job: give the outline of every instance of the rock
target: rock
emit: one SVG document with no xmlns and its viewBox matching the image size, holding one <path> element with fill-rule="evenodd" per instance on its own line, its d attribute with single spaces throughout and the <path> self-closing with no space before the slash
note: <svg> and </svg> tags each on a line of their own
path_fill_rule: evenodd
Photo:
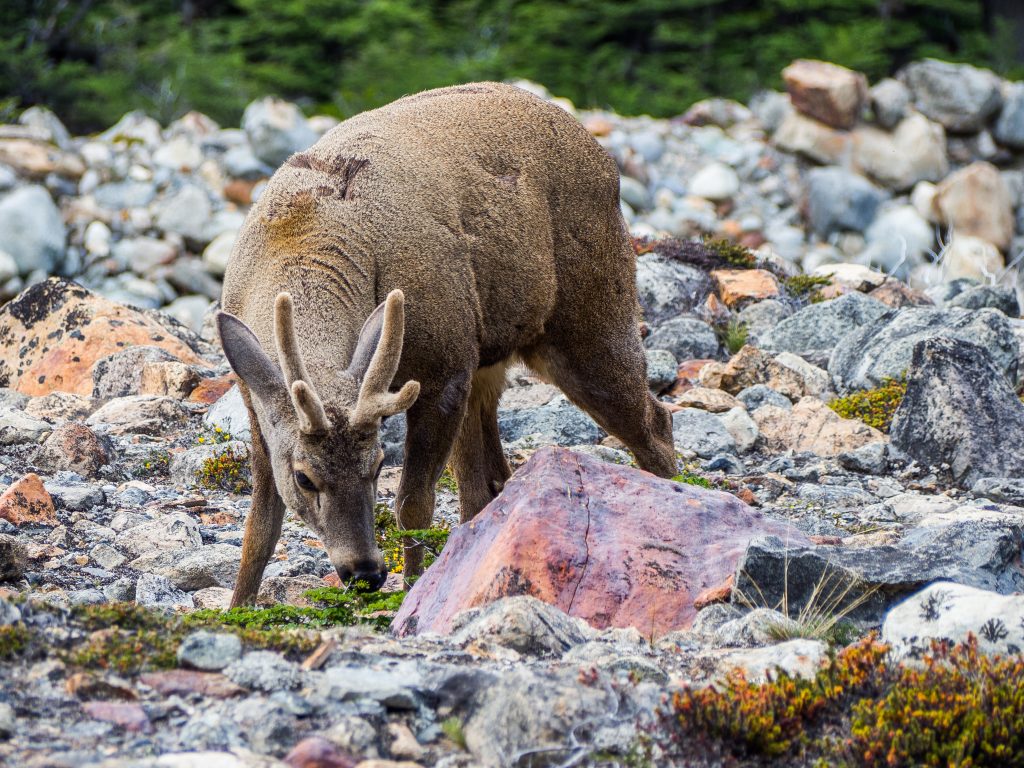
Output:
<svg viewBox="0 0 1024 768">
<path fill-rule="evenodd" d="M 140 605 L 152 608 L 173 610 L 184 609 L 192 609 L 194 605 L 191 596 L 173 586 L 167 578 L 158 575 L 143 573 L 138 578 L 135 591 L 135 602 Z"/>
<path fill-rule="evenodd" d="M 139 682 L 154 689 L 161 694 L 166 696 L 196 694 L 221 699 L 225 699 L 245 693 L 244 689 L 232 683 L 220 674 L 175 669 L 173 670 L 144 673 L 139 676 Z"/>
<path fill-rule="evenodd" d="M 810 606 L 867 625 L 878 625 L 890 606 L 935 580 L 949 580 L 1006 594 L 1020 589 L 1024 579 L 1016 565 L 1020 551 L 1020 527 L 1003 522 L 966 521 L 914 529 L 896 544 L 859 547 L 787 545 L 781 538 L 765 537 L 752 541 L 738 567 L 732 602 L 769 606 L 781 605 L 784 598 L 791 617 Z"/>
<path fill-rule="evenodd" d="M 728 363 L 709 363 L 700 370 L 700 384 L 707 387 L 722 389 L 732 394 L 757 384 L 764 384 L 792 400 L 805 395 L 805 382 L 802 373 L 780 363 L 768 354 L 749 345 L 745 345 Z"/>
<path fill-rule="evenodd" d="M 567 744 L 567 737 L 579 723 L 599 723 L 618 708 L 617 696 L 605 685 L 580 685 L 575 673 L 541 674 L 529 669 L 517 669 L 496 679 L 493 684 L 481 688 L 466 709 L 464 732 L 466 746 L 473 756 L 471 765 L 495 768 L 516 764 L 516 756 L 541 753 L 559 760 L 576 750 Z M 634 731 L 626 738 L 636 739 Z"/>
<path fill-rule="evenodd" d="M 909 64 L 900 74 L 900 78 L 908 87 L 913 95 L 915 107 L 928 117 L 939 122 L 949 130 L 960 133 L 969 133 L 979 131 L 999 109 L 1002 103 L 999 78 L 991 72 L 963 64 L 956 64 L 930 59 Z"/>
<path fill-rule="evenodd" d="M 57 278 L 52 278 L 29 288 L 0 309 L 0 383 L 28 395 L 44 395 L 56 390 L 89 396 L 93 390 L 92 368 L 100 360 L 131 345 L 150 345 L 160 347 L 184 363 L 205 366 L 194 350 L 168 325 L 162 324 L 156 317 L 100 297 L 76 284 Z"/>
<path fill-rule="evenodd" d="M 16 481 L 0 495 L 0 519 L 5 520 L 16 526 L 27 525 L 35 525 L 54 526 L 58 524 L 53 500 L 46 490 L 40 477 L 34 473 L 28 473 Z"/>
<path fill-rule="evenodd" d="M 739 123 L 749 121 L 753 116 L 752 110 L 740 103 L 726 98 L 709 98 L 697 102 L 690 106 L 680 118 L 683 124 L 700 127 L 710 125 L 727 128 Z"/>
<path fill-rule="evenodd" d="M 126 731 L 148 733 L 152 731 L 153 727 L 143 707 L 138 702 L 87 701 L 82 703 L 84 713 L 96 720 L 112 723 L 125 729 Z"/>
<path fill-rule="evenodd" d="M 109 545 L 101 543 L 95 546 L 90 552 L 90 556 L 98 565 L 106 570 L 111 571 L 118 568 L 126 562 L 128 559 L 115 549 Z"/>
<path fill-rule="evenodd" d="M 86 228 L 83 239 L 83 243 L 86 250 L 89 254 L 96 257 L 103 258 L 110 254 L 112 234 L 108 226 L 101 221 L 93 221 Z"/>
<path fill-rule="evenodd" d="M 17 725 L 16 713 L 11 705 L 4 702 L 0 704 L 0 740 L 5 740 L 10 738 L 16 733 Z"/>
<path fill-rule="evenodd" d="M 503 441 L 511 442 L 524 438 L 534 437 L 541 444 L 553 444 L 566 446 L 597 443 L 606 435 L 592 419 L 563 396 L 559 396 L 548 403 L 535 409 L 512 409 L 499 408 L 498 413 L 499 432 Z"/>
<path fill-rule="evenodd" d="M 38 442 L 52 430 L 52 425 L 45 421 L 33 417 L 22 411 L 7 407 L 0 407 L 0 445 L 7 446 Z"/>
<path fill-rule="evenodd" d="M 229 259 L 237 237 L 237 231 L 224 231 L 212 240 L 203 252 L 202 257 L 203 264 L 212 275 L 223 276 L 226 270 Z"/>
<path fill-rule="evenodd" d="M 909 287 L 904 283 L 897 280 L 888 280 L 882 285 L 871 291 L 868 295 L 892 308 L 897 309 L 908 306 L 925 306 L 932 305 L 933 301 L 926 295 Z"/>
<path fill-rule="evenodd" d="M 864 232 L 875 218 L 878 209 L 885 197 L 884 193 L 865 178 L 837 167 L 811 169 L 806 175 L 807 195 L 807 221 L 816 234 L 823 239 L 835 232 L 850 230 L 857 232 Z"/>
<path fill-rule="evenodd" d="M 419 706 L 424 686 L 421 667 L 408 661 L 389 662 L 383 659 L 383 663 L 368 665 L 344 665 L 332 667 L 326 670 L 318 682 L 319 694 L 336 701 L 355 701 L 366 699 L 376 702 L 390 710 L 414 710 Z"/>
<path fill-rule="evenodd" d="M 148 363 L 173 361 L 177 362 L 175 357 L 165 349 L 157 346 L 145 345 L 138 345 L 121 350 L 96 361 L 93 370 L 93 398 L 102 400 L 140 394 L 144 366 Z"/>
<path fill-rule="evenodd" d="M 843 419 L 820 400 L 814 397 L 803 397 L 789 410 L 772 405 L 762 406 L 751 414 L 760 434 L 760 443 L 764 449 L 773 453 L 788 451 L 800 452 L 807 451 L 820 456 L 834 456 L 854 450 L 870 443 L 884 441 L 885 437 L 882 433 L 858 420 Z"/>
<path fill-rule="evenodd" d="M 438 560 L 411 589 L 392 625 L 401 636 L 423 632 L 450 633 L 456 613 L 506 596 L 531 595 L 597 627 L 636 626 L 644 636 L 687 627 L 695 615 L 693 598 L 712 585 L 720 584 L 734 569 L 734 557 L 750 538 L 765 529 L 786 530 L 783 536 L 804 537 L 784 524 L 769 521 L 731 495 L 655 478 L 648 474 L 548 446 L 536 452 L 506 485 L 503 493 L 469 524 L 454 530 Z"/>
<path fill-rule="evenodd" d="M 748 414 L 744 407 L 737 406 L 718 417 L 735 442 L 737 451 L 744 454 L 753 448 L 759 436 L 759 432 L 755 423 Z"/>
<path fill-rule="evenodd" d="M 848 452 L 839 454 L 838 459 L 841 465 L 846 469 L 871 475 L 882 475 L 886 470 L 888 463 L 888 452 L 886 442 L 872 442 Z"/>
<path fill-rule="evenodd" d="M 133 556 L 137 557 L 152 552 L 165 552 L 181 550 L 191 550 L 202 546 L 202 540 L 197 522 L 183 511 L 164 515 L 153 521 L 134 526 L 123 531 L 116 536 L 116 544 Z"/>
<path fill-rule="evenodd" d="M 772 273 L 761 269 L 730 270 L 720 269 L 711 272 L 711 276 L 716 282 L 719 294 L 726 305 L 732 307 L 745 302 L 777 297 L 779 293 L 778 281 Z"/>
<path fill-rule="evenodd" d="M 857 122 L 867 98 L 867 80 L 863 74 L 823 61 L 801 59 L 793 62 L 782 71 L 782 76 L 794 107 L 800 112 L 835 128 L 849 129 Z"/>
<path fill-rule="evenodd" d="M 692 451 L 702 458 L 711 458 L 720 453 L 735 453 L 736 449 L 735 441 L 720 419 L 705 411 L 694 408 L 684 408 L 673 413 L 673 438 L 677 450 Z"/>
<path fill-rule="evenodd" d="M 651 206 L 651 196 L 645 185 L 642 182 L 623 174 L 620 178 L 620 198 L 633 208 L 639 210 L 648 210 Z"/>
<path fill-rule="evenodd" d="M 153 154 L 153 163 L 158 166 L 174 170 L 187 172 L 198 168 L 203 159 L 201 149 L 184 136 L 178 136 L 159 146 Z"/>
<path fill-rule="evenodd" d="M 716 202 L 727 200 L 735 196 L 740 191 L 740 180 L 735 170 L 721 162 L 712 162 L 697 171 L 690 180 L 687 189 L 689 194 Z"/>
<path fill-rule="evenodd" d="M 695 387 L 687 390 L 676 398 L 676 404 L 685 408 L 695 408 L 714 413 L 722 413 L 741 405 L 740 401 L 722 390 L 703 387 Z"/>
<path fill-rule="evenodd" d="M 209 587 L 218 587 L 230 588 L 234 586 L 240 564 L 241 548 L 231 544 L 210 544 L 192 549 L 182 549 L 176 548 L 169 551 L 154 551 L 143 555 L 132 562 L 131 567 L 138 571 L 156 574 L 167 578 L 175 587 L 187 591 L 192 591 Z"/>
<path fill-rule="evenodd" d="M 178 361 L 177 360 L 145 362 L 142 367 L 138 394 L 147 395 L 167 396 L 177 399 L 187 399 L 200 382 L 199 372 L 194 368 Z"/>
<path fill-rule="evenodd" d="M 98 206 L 111 211 L 120 211 L 128 209 L 145 207 L 153 200 L 156 194 L 156 188 L 151 182 L 126 180 L 125 181 L 105 183 L 99 186 L 94 190 L 93 195 Z M 115 245 L 115 255 L 117 255 L 117 249 Z M 130 260 L 128 264 L 134 264 Z"/>
<path fill-rule="evenodd" d="M 636 275 L 638 298 L 647 322 L 656 325 L 690 311 L 700 305 L 711 289 L 711 281 L 703 271 L 692 266 L 671 260 L 656 253 L 641 255 L 637 260 Z"/>
<path fill-rule="evenodd" d="M 221 397 L 214 403 L 204 417 L 203 422 L 206 426 L 214 429 L 218 427 L 224 432 L 237 439 L 247 441 L 251 440 L 248 411 L 245 407 L 242 396 L 236 383 Z"/>
<path fill-rule="evenodd" d="M 932 651 L 932 641 L 944 642 L 953 645 L 967 642 L 972 636 L 978 643 L 978 649 L 985 654 L 1005 656 L 1018 656 L 1024 646 L 1024 597 L 1017 595 L 1002 595 L 989 591 L 951 582 L 936 582 L 891 608 L 882 626 L 882 641 L 890 646 L 894 660 L 919 659 Z"/>
<path fill-rule="evenodd" d="M 861 293 L 849 293 L 828 301 L 808 305 L 780 323 L 762 338 L 762 349 L 775 352 L 791 352 L 816 361 L 826 361 L 834 348 L 845 336 L 888 313 L 891 309 L 884 304 Z"/>
<path fill-rule="evenodd" d="M 187 668 L 210 672 L 222 670 L 241 657 L 242 649 L 241 642 L 237 635 L 226 633 L 218 633 L 201 630 L 190 634 L 182 640 L 177 651 L 178 663 Z"/>
<path fill-rule="evenodd" d="M 942 252 L 942 265 L 941 275 L 950 280 L 967 279 L 973 281 L 984 281 L 1003 272 L 1004 260 L 997 247 L 988 241 L 968 235 L 955 233 Z"/>
<path fill-rule="evenodd" d="M 1007 250 L 1014 233 L 1014 213 L 1009 191 L 997 168 L 986 162 L 976 162 L 951 174 L 938 185 L 933 203 L 939 221 L 959 235 L 967 235 L 991 242 L 1003 251 Z"/>
<path fill-rule="evenodd" d="M 659 324 L 643 342 L 648 349 L 666 349 L 679 360 L 687 360 L 713 357 L 718 354 L 719 342 L 714 330 L 706 323 L 693 317 L 683 317 L 675 318 Z"/>
<path fill-rule="evenodd" d="M 861 285 L 860 290 L 871 291 L 884 283 L 887 274 L 906 275 L 913 266 L 921 263 L 934 244 L 935 234 L 926 220 L 911 205 L 901 205 L 883 211 L 865 233 L 867 247 L 857 258 L 862 261 L 884 270 L 883 280 L 873 285 Z"/>
<path fill-rule="evenodd" d="M 573 647 L 585 642 L 596 633 L 584 620 L 569 616 L 554 606 L 529 596 L 517 596 L 504 598 L 458 614 L 453 621 L 452 641 L 460 645 L 474 644 L 485 642 L 512 649 L 520 653 L 533 656 L 555 655 L 560 656 Z"/>
<path fill-rule="evenodd" d="M 1024 404 L 1016 396 L 1004 375 L 983 348 L 963 340 L 932 336 L 915 344 L 907 378 L 907 392 L 896 411 L 890 432 L 893 445 L 926 467 L 948 466 L 954 482 L 969 487 L 983 477 L 1018 477 L 1024 474 L 1024 453 L 1019 449 L 1024 443 Z"/>
<path fill-rule="evenodd" d="M 51 481 L 43 485 L 58 507 L 64 509 L 73 511 L 86 512 L 105 503 L 106 497 L 103 491 L 99 488 L 81 483 L 67 484 L 61 484 Z"/>
<path fill-rule="evenodd" d="M 829 377 L 826 371 L 808 362 L 804 358 L 789 352 L 784 352 L 775 356 L 774 363 L 796 374 L 801 382 L 804 395 L 822 396 L 830 391 Z"/>
<path fill-rule="evenodd" d="M 886 275 L 861 264 L 849 263 L 837 263 L 835 264 L 827 264 L 814 268 L 810 274 L 814 277 L 828 277 L 832 281 L 828 287 L 841 289 L 844 293 L 849 292 L 866 292 L 882 284 L 887 279 Z M 874 228 L 878 220 L 871 226 Z"/>
<path fill-rule="evenodd" d="M 818 163 L 827 164 L 836 164 L 849 154 L 851 143 L 849 134 L 829 127 L 820 122 L 793 111 L 785 116 L 772 138 L 778 148 L 788 152 L 805 156 Z"/>
<path fill-rule="evenodd" d="M 98 137 L 102 140 L 109 143 L 141 144 L 149 148 L 156 148 L 162 142 L 162 130 L 158 122 L 141 111 L 132 111 L 127 113 L 114 125 L 109 128 Z"/>
<path fill-rule="evenodd" d="M 1003 94 L 1005 100 L 998 119 L 995 124 L 993 133 L 996 140 L 1001 144 L 1016 150 L 1024 149 L 1024 83 L 1019 82 L 1005 83 Z"/>
<path fill-rule="evenodd" d="M 1021 312 L 1016 293 L 1012 288 L 1001 286 L 978 285 L 967 288 L 946 302 L 946 306 L 959 307 L 970 309 L 994 308 L 1002 312 L 1010 318 L 1020 317 Z"/>
<path fill-rule="evenodd" d="M 880 126 L 886 129 L 893 129 L 904 117 L 910 104 L 911 96 L 909 89 L 902 83 L 892 78 L 884 78 L 871 88 L 869 92 L 870 102 L 876 120 Z"/>
<path fill-rule="evenodd" d="M 293 153 L 305 150 L 320 138 L 310 127 L 297 106 L 292 103 L 270 97 L 266 97 L 248 104 L 242 116 L 242 127 L 248 138 L 255 156 L 261 161 L 274 168 L 280 165 Z"/>
<path fill-rule="evenodd" d="M 171 263 L 178 256 L 179 248 L 174 244 L 165 240 L 146 237 L 139 237 L 120 240 L 112 247 L 114 258 L 138 275 L 147 275 L 160 266 Z"/>
<path fill-rule="evenodd" d="M 0 533 L 0 583 L 18 581 L 22 576 L 27 565 L 28 556 L 24 545 L 14 536 Z M 0 606 L 0 616 L 4 611 Z M 5 622 L 0 621 L 0 626 Z"/>
<path fill-rule="evenodd" d="M 746 306 L 737 313 L 736 320 L 747 328 L 748 342 L 755 346 L 760 346 L 762 338 L 766 335 L 779 323 L 793 313 L 793 308 L 787 304 L 774 299 L 767 299 Z"/>
<path fill-rule="evenodd" d="M 917 113 L 911 113 L 897 125 L 891 133 L 868 126 L 861 126 L 854 131 L 851 138 L 853 164 L 859 170 L 889 189 L 900 191 L 909 190 L 921 181 L 940 181 L 949 171 L 946 136 L 942 126 Z"/>
<path fill-rule="evenodd" d="M 140 395 L 116 398 L 109 401 L 87 419 L 86 424 L 90 426 L 105 427 L 108 434 L 142 434 L 157 435 L 165 433 L 169 429 L 184 425 L 188 418 L 188 413 L 177 399 L 170 397 Z"/>
<path fill-rule="evenodd" d="M 659 393 L 672 386 L 676 379 L 678 363 L 674 355 L 670 351 L 659 349 L 649 349 L 645 351 L 648 387 L 654 392 Z"/>
<path fill-rule="evenodd" d="M 202 483 L 202 472 L 207 462 L 221 455 L 230 453 L 240 461 L 246 461 L 249 457 L 248 447 L 246 443 L 236 440 L 221 442 L 198 446 L 175 454 L 172 458 L 170 466 L 170 479 L 178 487 L 190 488 L 201 487 Z"/>
<path fill-rule="evenodd" d="M 37 130 L 45 140 L 62 149 L 69 149 L 71 142 L 71 137 L 61 120 L 49 109 L 38 105 L 27 108 L 18 118 L 18 123 Z"/>
<path fill-rule="evenodd" d="M 752 413 L 764 405 L 772 405 L 787 410 L 792 407 L 791 401 L 786 397 L 775 390 L 763 384 L 756 384 L 740 391 L 736 396 L 748 412 Z"/>
<path fill-rule="evenodd" d="M 66 232 L 62 218 L 48 191 L 42 186 L 31 185 L 20 187 L 0 198 L 0 250 L 14 258 L 19 274 L 25 275 L 35 270 L 50 272 L 63 260 L 65 246 Z"/>
<path fill-rule="evenodd" d="M 212 239 L 209 235 L 209 226 L 212 219 L 213 211 L 209 196 L 205 190 L 194 184 L 185 184 L 173 195 L 165 199 L 159 207 L 155 222 L 157 227 L 167 233 L 179 234 L 189 240 L 200 243 L 207 243 Z"/>
<path fill-rule="evenodd" d="M 313 736 L 302 739 L 284 758 L 284 763 L 290 768 L 356 768 L 358 760 L 353 757 L 328 740 L 320 737 Z"/>
<path fill-rule="evenodd" d="M 992 309 L 970 310 L 908 307 L 882 316 L 843 338 L 833 351 L 827 367 L 836 391 L 843 394 L 856 390 L 870 389 L 881 385 L 885 378 L 898 378 L 909 368 L 914 346 L 923 339 L 944 336 L 981 346 L 992 356 L 998 369 L 1012 381 L 1016 381 L 1020 352 L 1008 322 L 1002 313 Z"/>
<path fill-rule="evenodd" d="M 88 427 L 82 424 L 68 422 L 55 428 L 45 441 L 35 458 L 35 462 L 49 471 L 71 471 L 87 478 L 96 477 L 101 467 L 111 463 L 114 455 L 113 446 L 108 438 L 99 436 Z"/>
<path fill-rule="evenodd" d="M 732 651 L 716 655 L 714 662 L 718 668 L 720 675 L 736 670 L 742 672 L 746 680 L 753 684 L 766 683 L 777 678 L 780 673 L 790 677 L 808 680 L 813 678 L 828 659 L 828 646 L 820 640 L 806 639 L 794 639 L 766 647 L 740 651 Z"/>
<path fill-rule="evenodd" d="M 52 179 L 56 175 L 74 179 L 80 177 L 85 171 L 85 167 L 80 157 L 74 153 L 62 151 L 46 142 L 22 138 L 0 139 L 0 163 L 17 170 L 19 175 L 38 180 Z"/>
</svg>

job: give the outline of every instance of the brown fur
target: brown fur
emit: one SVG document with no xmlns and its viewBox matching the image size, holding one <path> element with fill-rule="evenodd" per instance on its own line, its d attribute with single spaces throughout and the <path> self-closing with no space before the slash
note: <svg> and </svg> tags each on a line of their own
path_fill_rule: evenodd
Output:
<svg viewBox="0 0 1024 768">
<path fill-rule="evenodd" d="M 385 383 L 419 382 L 419 394 L 409 409 L 405 465 L 397 503 L 400 524 L 409 529 L 429 527 L 434 507 L 434 485 L 450 456 L 459 485 L 463 521 L 471 519 L 501 488 L 510 473 L 498 438 L 496 410 L 508 364 L 518 357 L 557 386 L 634 451 L 641 466 L 665 477 L 676 472 L 669 414 L 647 391 L 643 349 L 636 328 L 635 259 L 620 212 L 616 164 L 572 116 L 512 85 L 478 83 L 417 94 L 347 120 L 279 169 L 246 220 L 228 268 L 223 289 L 223 309 L 246 323 L 274 365 L 296 368 L 275 346 L 275 302 L 282 291 L 295 297 L 293 326 L 310 391 L 322 400 L 334 434 L 354 427 L 344 420 L 358 413 L 359 383 L 339 374 L 348 366 Z M 404 338 L 396 371 L 367 359 L 388 337 L 371 313 L 396 288 L 404 292 Z M 273 544 L 249 542 L 250 536 L 276 535 L 280 522 L 250 522 L 235 603 L 251 600 L 262 570 Z M 256 490 L 251 517 L 278 517 L 281 498 L 266 489 L 290 481 L 285 468 L 271 472 L 262 459 L 254 464 Z M 282 407 L 262 407 L 257 396 L 249 414 L 265 437 L 280 427 Z M 419 572 L 420 552 L 407 550 L 407 574 Z M 343 460 L 367 463 L 371 438 L 359 454 Z M 250 366 L 254 378 L 273 377 L 271 369 Z M 264 386 L 267 400 L 280 400 L 273 386 Z M 248 394 L 254 385 L 240 372 Z M 316 450 L 302 442 L 304 455 Z"/>
</svg>

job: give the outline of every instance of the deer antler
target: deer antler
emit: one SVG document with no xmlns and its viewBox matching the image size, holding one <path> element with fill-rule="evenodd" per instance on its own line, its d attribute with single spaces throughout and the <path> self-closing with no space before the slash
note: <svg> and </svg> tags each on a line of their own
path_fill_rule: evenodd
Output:
<svg viewBox="0 0 1024 768">
<path fill-rule="evenodd" d="M 390 393 L 389 388 L 399 367 L 404 337 L 404 294 L 400 289 L 389 292 L 385 303 L 384 314 L 379 340 L 362 380 L 357 401 L 351 416 L 350 423 L 355 426 L 372 427 L 382 418 L 401 412 L 409 408 L 418 396 L 420 388 L 419 381 L 409 381 L 395 394 Z"/>
<path fill-rule="evenodd" d="M 289 293 L 283 292 L 277 295 L 275 303 L 275 342 L 280 363 L 291 398 L 299 419 L 300 430 L 306 434 L 318 434 L 328 431 L 331 426 L 321 400 L 310 383 L 300 352 L 294 326 L 294 313 L 292 297 Z"/>
</svg>

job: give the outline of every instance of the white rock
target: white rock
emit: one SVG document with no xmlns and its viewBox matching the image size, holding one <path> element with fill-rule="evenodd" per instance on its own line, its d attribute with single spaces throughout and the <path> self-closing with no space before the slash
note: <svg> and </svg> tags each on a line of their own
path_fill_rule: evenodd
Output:
<svg viewBox="0 0 1024 768">
<path fill-rule="evenodd" d="M 749 682 L 762 683 L 775 678 L 780 671 L 791 676 L 806 679 L 813 678 L 829 655 L 827 645 L 822 641 L 806 639 L 796 639 L 765 647 L 738 651 L 718 652 L 711 654 L 721 674 L 725 674 L 732 670 L 741 670 Z"/>
<path fill-rule="evenodd" d="M 18 266 L 16 261 L 12 255 L 0 249 L 0 284 L 5 283 L 18 275 Z"/>
<path fill-rule="evenodd" d="M 202 154 L 199 148 L 190 142 L 186 136 L 179 135 L 159 147 L 153 154 L 153 161 L 156 165 L 174 170 L 191 170 L 197 168 L 202 161 Z"/>
<path fill-rule="evenodd" d="M 917 658 L 929 651 L 932 640 L 944 640 L 958 643 L 966 641 L 970 633 L 978 639 L 979 649 L 986 654 L 1019 655 L 1024 649 L 1024 595 L 1004 595 L 951 582 L 935 582 L 891 609 L 885 618 L 882 629 L 882 640 L 891 645 L 893 656 L 898 659 Z"/>
<path fill-rule="evenodd" d="M 893 273 L 898 267 L 904 267 L 907 271 L 921 262 L 922 258 L 932 249 L 935 239 L 935 233 L 925 218 L 911 205 L 899 205 L 884 212 L 871 224 L 866 233 L 868 247 L 861 256 L 862 260 L 873 265 L 877 265 L 888 273 Z"/>
<path fill-rule="evenodd" d="M 740 180 L 736 172 L 730 167 L 722 163 L 714 162 L 705 166 L 693 176 L 688 186 L 688 193 L 712 201 L 721 201 L 729 199 L 736 195 L 740 189 Z"/>
<path fill-rule="evenodd" d="M 759 435 L 758 429 L 756 424 L 743 407 L 737 406 L 718 416 L 729 433 L 733 438 L 740 453 L 745 453 L 753 448 Z"/>
<path fill-rule="evenodd" d="M 980 238 L 954 232 L 952 239 L 941 255 L 942 273 L 945 281 L 961 278 L 971 278 L 987 284 L 1001 274 L 1005 266 L 1002 254 L 996 246 Z"/>
<path fill-rule="evenodd" d="M 116 545 L 133 556 L 139 557 L 147 553 L 183 550 L 191 550 L 202 546 L 202 540 L 196 520 L 184 512 L 175 512 L 163 516 L 156 520 L 129 528 L 118 534 L 115 540 Z"/>
<path fill-rule="evenodd" d="M 224 276 L 231 253 L 237 239 L 238 230 L 229 230 L 217 235 L 214 239 L 204 250 L 202 256 L 203 264 L 210 273 L 219 276 Z"/>
<path fill-rule="evenodd" d="M 239 388 L 236 384 L 230 389 L 210 407 L 203 420 L 205 425 L 212 428 L 219 427 L 234 438 L 251 442 L 251 435 L 248 411 L 245 407 Z"/>
<path fill-rule="evenodd" d="M 16 189 L 0 199 L 0 249 L 13 257 L 17 265 L 19 274 L 24 275 L 36 270 L 51 272 L 64 256 L 66 230 L 59 210 L 45 187 L 38 185 L 28 185 Z"/>
<path fill-rule="evenodd" d="M 830 391 L 830 378 L 826 371 L 811 364 L 798 355 L 790 352 L 782 352 L 774 357 L 776 362 L 797 373 L 803 381 L 805 395 L 819 396 Z"/>
<path fill-rule="evenodd" d="M 110 228 L 102 221 L 97 220 L 91 222 L 86 228 L 83 240 L 86 251 L 92 256 L 101 257 L 105 257 L 109 255 L 111 251 L 111 242 L 112 234 Z"/>
</svg>

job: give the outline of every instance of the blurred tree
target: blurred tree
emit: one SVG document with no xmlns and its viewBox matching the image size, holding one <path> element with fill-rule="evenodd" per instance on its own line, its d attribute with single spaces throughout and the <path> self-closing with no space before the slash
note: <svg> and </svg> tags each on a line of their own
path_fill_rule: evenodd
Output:
<svg viewBox="0 0 1024 768">
<path fill-rule="evenodd" d="M 781 86 L 779 71 L 795 57 L 821 58 L 859 69 L 875 81 L 913 59 L 930 56 L 990 66 L 1003 73 L 1021 73 L 1024 5 L 1020 0 L 570 0 L 182 0 L 6 0 L 0 4 L 0 118 L 17 106 L 48 103 L 76 130 L 104 128 L 129 109 L 142 108 L 165 122 L 195 108 L 225 123 L 235 123 L 247 101 L 271 92 L 298 101 L 306 108 L 346 116 L 417 90 L 461 81 L 523 77 L 538 81 L 582 106 L 604 106 L 628 113 L 677 114 L 697 99 L 714 95 L 744 99 L 760 88 Z"/>
</svg>

